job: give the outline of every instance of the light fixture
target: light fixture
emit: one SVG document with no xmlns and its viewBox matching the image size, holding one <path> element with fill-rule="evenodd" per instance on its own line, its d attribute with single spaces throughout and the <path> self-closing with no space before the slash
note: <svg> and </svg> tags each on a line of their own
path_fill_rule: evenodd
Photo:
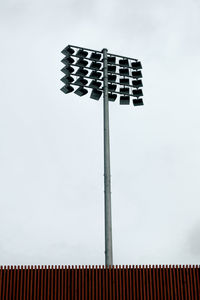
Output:
<svg viewBox="0 0 200 300">
<path fill-rule="evenodd" d="M 98 61 L 101 59 L 101 54 L 93 52 L 92 51 L 90 58 L 91 60 Z"/>
<path fill-rule="evenodd" d="M 132 98 L 134 106 L 138 106 L 143 105 L 143 99 L 141 98 L 143 95 L 142 88 L 142 75 L 141 71 L 142 67 L 141 62 L 136 60 L 137 59 L 117 55 L 109 53 L 105 48 L 101 51 L 100 51 L 69 45 L 61 51 L 65 56 L 62 62 L 66 66 L 61 70 L 65 75 L 61 80 L 65 84 L 61 89 L 65 94 L 73 92 L 77 95 L 82 96 L 88 94 L 88 89 L 91 89 L 90 99 L 99 100 L 103 93 L 103 98 L 104 146 L 104 184 L 105 194 L 104 192 L 105 210 L 105 262 L 106 266 L 113 266 L 112 251 L 112 233 L 111 210 L 111 192 L 110 157 L 109 134 L 109 101 L 114 102 L 120 95 L 120 105 L 129 105 Z M 78 86 L 78 88 L 74 92 L 74 86 Z"/>
<path fill-rule="evenodd" d="M 74 78 L 71 76 L 66 76 L 68 75 L 65 76 L 62 78 L 61 79 L 62 82 L 66 84 L 70 84 L 70 83 L 74 82 Z"/>
<path fill-rule="evenodd" d="M 76 66 L 81 67 L 86 67 L 88 65 L 88 61 L 83 59 L 84 58 L 80 58 L 80 60 L 79 58 L 75 64 Z"/>
<path fill-rule="evenodd" d="M 142 74 L 141 71 L 133 71 L 132 73 L 132 77 L 137 79 L 142 78 Z"/>
<path fill-rule="evenodd" d="M 136 89 L 132 91 L 134 97 L 138 97 L 143 96 L 143 94 L 142 89 Z"/>
<path fill-rule="evenodd" d="M 79 77 L 75 82 L 75 84 L 82 86 L 83 86 L 87 85 L 88 81 L 89 80 L 84 79 L 83 77 Z"/>
<path fill-rule="evenodd" d="M 88 53 L 88 52 L 81 49 L 79 49 L 76 54 L 76 56 L 80 58 L 84 58 L 87 57 Z"/>
<path fill-rule="evenodd" d="M 120 88 L 120 93 L 123 94 L 129 94 L 129 88 L 127 88 L 123 87 L 125 88 Z"/>
<path fill-rule="evenodd" d="M 110 92 L 114 92 L 116 90 L 117 86 L 116 84 L 108 84 L 108 91 Z"/>
<path fill-rule="evenodd" d="M 117 97 L 117 94 L 109 93 L 108 94 L 108 100 L 111 101 L 115 101 Z"/>
<path fill-rule="evenodd" d="M 95 100 L 99 100 L 102 94 L 102 91 L 95 89 L 93 89 L 91 93 L 90 98 L 94 99 Z"/>
<path fill-rule="evenodd" d="M 133 80 L 132 82 L 132 86 L 136 88 L 143 87 L 142 80 Z"/>
<path fill-rule="evenodd" d="M 95 61 L 91 62 L 90 67 L 91 69 L 95 70 L 99 70 L 101 68 L 102 64 L 98 62 L 93 62 Z"/>
<path fill-rule="evenodd" d="M 74 93 L 78 95 L 79 96 L 83 96 L 88 93 L 88 90 L 83 88 L 84 87 L 79 87 Z"/>
<path fill-rule="evenodd" d="M 131 84 L 130 83 L 129 78 L 120 78 L 120 84 L 127 85 Z"/>
<path fill-rule="evenodd" d="M 94 80 L 92 80 L 89 85 L 89 87 L 93 89 L 97 89 L 101 87 L 102 83 L 98 81 Z"/>
<path fill-rule="evenodd" d="M 133 69 L 138 70 L 142 69 L 142 65 L 141 62 L 137 61 L 139 62 L 132 62 L 131 65 Z"/>
<path fill-rule="evenodd" d="M 123 95 L 125 96 L 120 96 L 120 105 L 129 105 L 130 103 L 130 96 L 127 96 Z"/>
<path fill-rule="evenodd" d="M 73 87 L 69 85 L 66 85 L 62 87 L 61 90 L 61 91 L 65 93 L 65 94 L 70 93 L 74 91 L 74 88 Z"/>
<path fill-rule="evenodd" d="M 133 99 L 133 105 L 135 106 L 139 106 L 144 105 L 143 102 L 144 101 L 140 98 L 136 99 Z"/>
<path fill-rule="evenodd" d="M 83 68 L 79 68 L 76 72 L 75 75 L 82 77 L 88 76 L 86 75 L 90 72 L 88 70 Z"/>
<path fill-rule="evenodd" d="M 129 64 L 128 59 L 120 59 L 119 61 L 119 65 L 125 67 L 129 67 Z"/>
<path fill-rule="evenodd" d="M 129 69 L 127 68 L 121 68 L 123 69 L 119 69 L 119 74 L 122 76 L 129 76 Z"/>
</svg>

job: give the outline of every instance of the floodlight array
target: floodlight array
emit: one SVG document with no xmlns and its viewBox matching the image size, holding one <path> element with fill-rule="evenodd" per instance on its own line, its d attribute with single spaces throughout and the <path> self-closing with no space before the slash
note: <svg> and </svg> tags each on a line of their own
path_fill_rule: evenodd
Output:
<svg viewBox="0 0 200 300">
<path fill-rule="evenodd" d="M 88 93 L 88 89 L 92 89 L 90 97 L 95 100 L 99 100 L 103 93 L 103 53 L 98 51 L 82 48 L 75 46 L 68 45 L 62 52 L 65 56 L 62 60 L 64 66 L 61 71 L 66 75 L 61 80 L 65 85 L 61 89 L 65 94 L 73 92 L 79 96 L 83 96 Z M 142 88 L 143 86 L 141 78 L 142 78 L 142 73 L 141 71 L 142 67 L 141 62 L 135 59 L 108 53 L 107 59 L 108 75 L 108 101 L 116 101 L 118 94 L 120 97 L 120 104 L 125 105 L 130 104 L 130 99 L 132 98 L 134 106 L 143 105 L 143 101 L 141 97 L 143 96 Z M 77 88 L 75 92 L 73 88 Z"/>
</svg>

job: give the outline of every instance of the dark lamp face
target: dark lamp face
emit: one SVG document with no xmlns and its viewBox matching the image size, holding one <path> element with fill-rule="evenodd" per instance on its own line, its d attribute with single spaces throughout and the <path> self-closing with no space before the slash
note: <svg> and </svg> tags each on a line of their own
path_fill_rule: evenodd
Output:
<svg viewBox="0 0 200 300">
<path fill-rule="evenodd" d="M 94 70 L 99 70 L 101 67 L 102 66 L 101 63 L 96 62 L 92 62 L 90 65 L 90 68 Z"/>
<path fill-rule="evenodd" d="M 117 97 L 117 94 L 109 93 L 108 94 L 108 100 L 111 101 L 115 101 Z"/>
<path fill-rule="evenodd" d="M 116 57 L 108 56 L 107 59 L 107 63 L 110 64 L 115 64 L 116 62 Z"/>
<path fill-rule="evenodd" d="M 142 78 L 142 74 L 141 71 L 133 71 L 132 73 L 132 77 L 137 79 Z"/>
<path fill-rule="evenodd" d="M 88 93 L 88 90 L 83 88 L 84 87 L 79 87 L 74 93 L 78 95 L 79 96 L 83 96 Z"/>
<path fill-rule="evenodd" d="M 102 75 L 102 73 L 101 72 L 93 71 L 92 71 L 89 77 L 92 79 L 100 79 Z"/>
<path fill-rule="evenodd" d="M 112 74 L 108 74 L 108 81 L 110 82 L 114 82 L 112 83 L 116 82 L 117 76 Z"/>
<path fill-rule="evenodd" d="M 102 94 L 102 91 L 96 90 L 98 89 L 93 89 L 91 93 L 90 98 L 91 98 L 95 100 L 99 100 Z"/>
<path fill-rule="evenodd" d="M 129 76 L 129 69 L 123 68 L 124 69 L 119 69 L 119 74 L 122 76 Z"/>
<path fill-rule="evenodd" d="M 142 81 L 143 80 L 133 80 L 132 82 L 132 86 L 136 88 L 142 87 L 143 86 Z"/>
<path fill-rule="evenodd" d="M 137 89 L 132 91 L 134 97 L 138 97 L 143 96 L 143 94 L 142 89 Z"/>
<path fill-rule="evenodd" d="M 120 105 L 129 105 L 130 103 L 130 97 L 128 96 L 120 96 Z"/>
<path fill-rule="evenodd" d="M 102 83 L 98 81 L 94 80 L 93 79 L 89 85 L 89 87 L 94 88 L 92 89 L 97 89 L 101 87 Z"/>
<path fill-rule="evenodd" d="M 91 60 L 98 61 L 101 59 L 101 54 L 97 53 L 92 53 L 90 57 Z"/>
<path fill-rule="evenodd" d="M 65 55 L 71 55 L 76 51 L 74 50 L 69 46 L 68 46 L 62 50 L 61 53 Z"/>
<path fill-rule="evenodd" d="M 80 58 L 84 58 L 87 57 L 88 53 L 88 52 L 80 49 L 80 50 L 77 51 L 76 56 Z"/>
<path fill-rule="evenodd" d="M 64 76 L 61 80 L 63 83 L 68 84 L 72 83 L 74 80 L 75 79 L 71 76 L 66 76 L 68 75 Z"/>
<path fill-rule="evenodd" d="M 108 84 L 108 91 L 110 92 L 114 92 L 116 90 L 117 86 L 118 85 L 112 84 Z"/>
<path fill-rule="evenodd" d="M 83 76 L 81 77 L 87 76 L 88 72 L 88 70 L 81 68 L 79 68 L 76 72 L 75 74 L 79 76 Z"/>
<path fill-rule="evenodd" d="M 74 88 L 73 87 L 69 85 L 65 85 L 65 86 L 61 88 L 61 92 L 62 91 L 66 94 L 70 93 L 74 91 Z"/>
<path fill-rule="evenodd" d="M 88 61 L 84 60 L 85 59 L 80 58 L 76 63 L 75 65 L 79 67 L 86 67 L 88 65 Z"/>
<path fill-rule="evenodd" d="M 129 94 L 129 88 L 120 88 L 120 93 L 125 94 Z"/>
<path fill-rule="evenodd" d="M 120 59 L 119 61 L 119 65 L 124 67 L 128 67 L 129 65 L 128 59 Z"/>
<path fill-rule="evenodd" d="M 135 106 L 139 106 L 144 105 L 143 102 L 143 100 L 141 99 L 133 99 L 133 105 Z"/>
<path fill-rule="evenodd" d="M 120 78 L 120 83 L 125 85 L 129 85 L 130 81 L 129 83 L 129 79 L 125 78 Z"/>
<path fill-rule="evenodd" d="M 142 67 L 141 62 L 132 62 L 131 65 L 133 69 L 138 70 L 142 69 Z"/>
<path fill-rule="evenodd" d="M 61 71 L 67 75 L 69 75 L 74 72 L 74 69 L 71 67 L 65 66 L 67 67 L 62 68 L 62 70 Z"/>
<path fill-rule="evenodd" d="M 88 82 L 89 81 L 81 77 L 79 77 L 75 82 L 75 84 L 77 84 L 81 86 L 83 86 L 87 85 Z"/>
<path fill-rule="evenodd" d="M 116 73 L 116 66 L 108 65 L 108 72 L 114 73 L 115 71 Z"/>
</svg>

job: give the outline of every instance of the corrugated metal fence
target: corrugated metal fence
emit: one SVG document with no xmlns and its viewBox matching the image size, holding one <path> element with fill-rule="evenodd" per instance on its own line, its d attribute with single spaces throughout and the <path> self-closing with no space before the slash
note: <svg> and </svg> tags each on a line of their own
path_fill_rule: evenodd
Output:
<svg viewBox="0 0 200 300">
<path fill-rule="evenodd" d="M 111 299 L 122 300 L 145 299 L 182 299 L 180 300 L 189 299 L 200 299 L 200 266 L 122 266 L 114 266 L 111 268 L 106 268 L 102 266 L 89 267 L 85 266 L 57 266 L 44 266 L 12 267 L 0 267 L 0 300 L 16 300 L 40 299 L 48 300 L 63 299 L 67 300 L 72 299 L 77 300 L 81 300 L 85 299 L 90 300 L 107 300 Z"/>
</svg>

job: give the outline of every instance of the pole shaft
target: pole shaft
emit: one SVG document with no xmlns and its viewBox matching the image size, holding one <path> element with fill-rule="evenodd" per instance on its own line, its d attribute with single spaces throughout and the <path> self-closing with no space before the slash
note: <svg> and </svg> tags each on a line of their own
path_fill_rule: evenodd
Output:
<svg viewBox="0 0 200 300">
<path fill-rule="evenodd" d="M 105 264 L 106 266 L 113 265 L 112 240 L 112 226 L 111 203 L 111 186 L 110 163 L 110 152 L 109 129 L 109 114 L 108 91 L 108 79 L 107 56 L 107 49 L 103 49 L 103 87 L 104 93 L 103 110 L 104 132 L 104 194 L 104 198 L 105 220 Z"/>
</svg>

